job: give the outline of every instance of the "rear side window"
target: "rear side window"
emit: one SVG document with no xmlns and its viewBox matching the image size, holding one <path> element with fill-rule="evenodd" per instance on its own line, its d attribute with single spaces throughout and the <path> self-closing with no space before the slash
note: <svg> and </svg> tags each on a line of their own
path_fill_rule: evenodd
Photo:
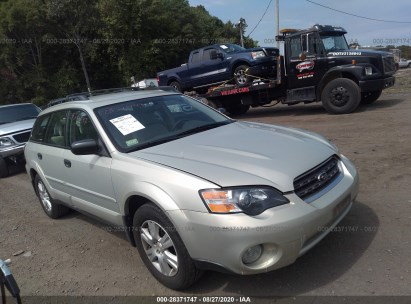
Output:
<svg viewBox="0 0 411 304">
<path fill-rule="evenodd" d="M 61 147 L 65 147 L 66 145 L 66 132 L 65 128 L 66 124 L 66 111 L 60 111 L 51 114 L 50 122 L 48 124 L 45 137 L 44 142 L 45 143 L 55 146 Z"/>
<path fill-rule="evenodd" d="M 32 133 L 30 138 L 32 141 L 43 142 L 47 126 L 48 123 L 50 118 L 50 115 L 46 115 L 39 117 L 36 121 L 33 127 Z"/>
</svg>

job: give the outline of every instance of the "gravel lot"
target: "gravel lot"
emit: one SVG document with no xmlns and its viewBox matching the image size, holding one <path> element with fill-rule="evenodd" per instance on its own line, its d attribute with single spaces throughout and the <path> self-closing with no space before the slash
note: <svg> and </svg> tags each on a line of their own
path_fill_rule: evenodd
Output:
<svg viewBox="0 0 411 304">
<path fill-rule="evenodd" d="M 111 296 L 107 298 L 82 298 L 87 302 L 117 301 L 117 296 L 216 296 L 250 296 L 254 304 L 263 298 L 268 299 L 277 296 L 408 296 L 397 299 L 395 303 L 411 303 L 411 139 L 411 68 L 397 72 L 397 85 L 383 94 L 380 100 L 349 115 L 329 116 L 319 104 L 252 109 L 238 119 L 303 128 L 322 134 L 337 144 L 341 151 L 355 163 L 360 174 L 360 192 L 352 210 L 336 229 L 317 246 L 291 266 L 266 274 L 251 276 L 238 276 L 207 272 L 197 284 L 185 292 L 175 292 L 160 285 L 148 272 L 140 259 L 136 249 L 130 246 L 122 232 L 111 231 L 103 224 L 74 212 L 59 220 L 51 220 L 43 213 L 23 167 L 15 167 L 13 175 L 0 181 L 0 258 L 12 258 L 11 269 L 20 286 L 23 296 Z M 372 303 L 380 303 L 381 298 L 373 298 Z M 25 298 L 29 302 L 36 298 Z M 296 304 L 299 298 L 292 298 Z"/>
</svg>

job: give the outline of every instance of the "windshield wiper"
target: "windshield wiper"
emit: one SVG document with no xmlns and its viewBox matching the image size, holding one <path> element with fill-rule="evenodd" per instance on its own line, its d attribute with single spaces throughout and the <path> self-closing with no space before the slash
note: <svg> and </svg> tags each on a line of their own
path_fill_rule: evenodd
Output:
<svg viewBox="0 0 411 304">
<path fill-rule="evenodd" d="M 222 121 L 224 122 L 220 122 L 208 124 L 193 128 L 177 134 L 163 138 L 143 143 L 137 147 L 134 148 L 127 151 L 127 153 L 133 152 L 150 147 L 161 144 L 181 138 L 186 136 L 204 131 L 228 124 L 234 122 L 232 121 Z"/>
<path fill-rule="evenodd" d="M 221 122 L 218 122 L 204 125 L 200 126 L 184 131 L 175 135 L 178 137 L 182 137 L 186 135 L 189 135 L 197 133 L 208 130 L 222 126 L 233 122 L 231 121 L 225 121 Z"/>
</svg>

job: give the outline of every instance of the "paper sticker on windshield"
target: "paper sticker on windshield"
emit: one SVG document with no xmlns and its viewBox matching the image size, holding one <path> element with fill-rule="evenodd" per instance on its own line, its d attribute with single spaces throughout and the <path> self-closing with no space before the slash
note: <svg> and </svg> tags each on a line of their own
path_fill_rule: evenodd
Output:
<svg viewBox="0 0 411 304">
<path fill-rule="evenodd" d="M 123 135 L 127 135 L 134 132 L 146 128 L 130 114 L 126 115 L 112 119 L 110 121 Z"/>
<path fill-rule="evenodd" d="M 223 49 L 227 49 L 229 48 L 225 45 L 221 45 L 219 46 Z"/>
</svg>

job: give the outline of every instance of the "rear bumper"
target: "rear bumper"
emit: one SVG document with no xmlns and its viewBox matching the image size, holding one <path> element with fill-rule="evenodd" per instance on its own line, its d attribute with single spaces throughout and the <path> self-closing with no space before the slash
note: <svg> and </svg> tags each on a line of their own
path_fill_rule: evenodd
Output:
<svg viewBox="0 0 411 304">
<path fill-rule="evenodd" d="M 395 84 L 395 78 L 396 77 L 392 76 L 387 78 L 381 79 L 371 80 L 359 81 L 359 85 L 361 89 L 361 92 L 367 92 L 378 91 L 383 90 L 392 86 Z"/>
</svg>

